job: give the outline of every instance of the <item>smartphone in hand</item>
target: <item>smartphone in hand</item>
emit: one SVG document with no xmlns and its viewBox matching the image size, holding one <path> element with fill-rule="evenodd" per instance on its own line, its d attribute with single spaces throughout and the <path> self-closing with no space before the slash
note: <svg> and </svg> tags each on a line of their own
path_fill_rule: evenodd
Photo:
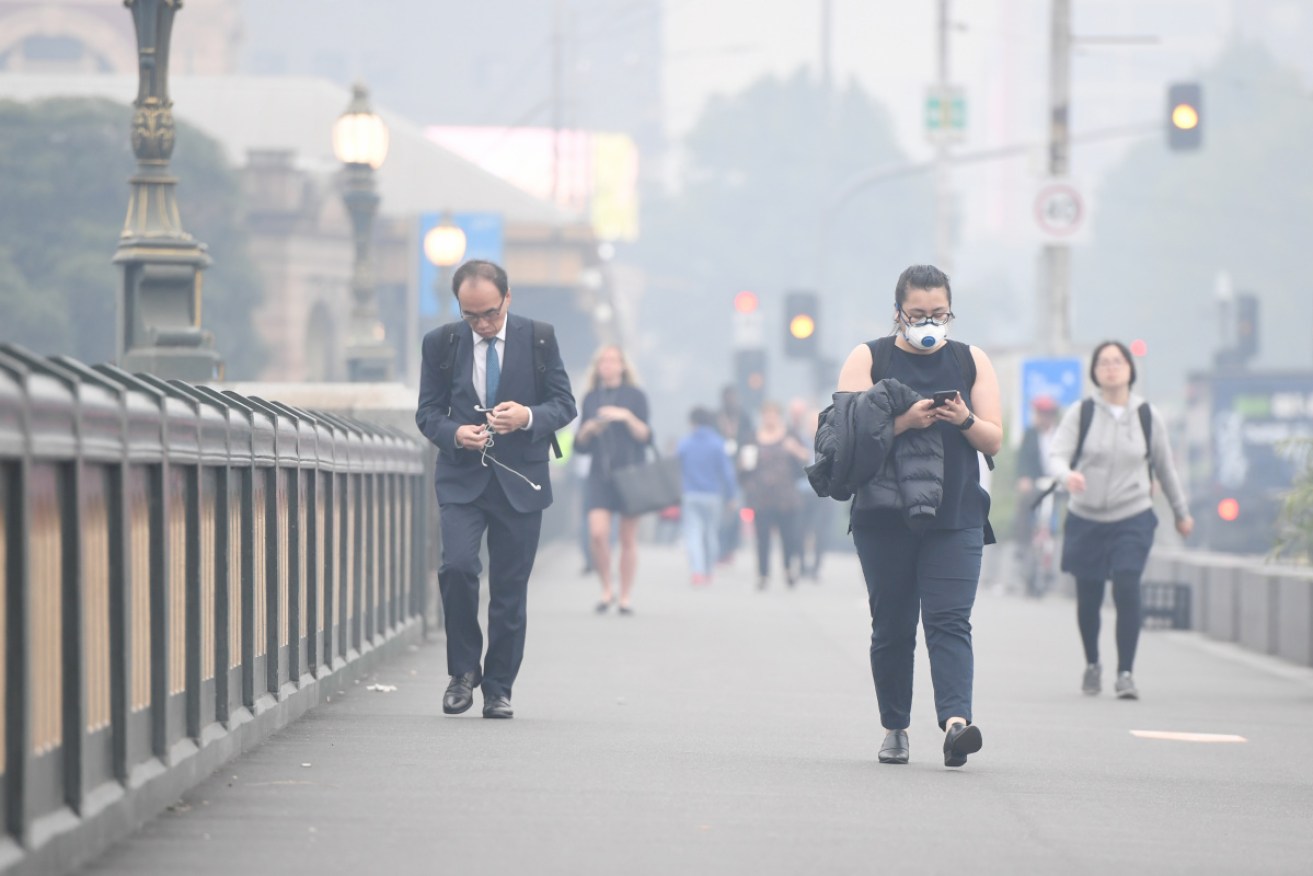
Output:
<svg viewBox="0 0 1313 876">
<path fill-rule="evenodd" d="M 959 393 L 955 390 L 949 390 L 945 391 L 938 391 L 933 394 L 932 398 L 933 400 L 932 407 L 941 407 L 954 399 Z"/>
</svg>

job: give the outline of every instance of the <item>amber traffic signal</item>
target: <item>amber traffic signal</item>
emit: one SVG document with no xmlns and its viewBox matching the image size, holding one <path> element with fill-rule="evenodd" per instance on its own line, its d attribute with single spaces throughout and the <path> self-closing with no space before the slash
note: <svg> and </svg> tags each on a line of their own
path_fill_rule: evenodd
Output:
<svg viewBox="0 0 1313 876">
<path fill-rule="evenodd" d="M 1203 121 L 1202 88 L 1198 83 L 1177 83 L 1169 86 L 1167 98 L 1166 117 L 1167 140 L 1169 148 L 1174 151 L 1186 151 L 1198 149 L 1202 145 Z"/>
</svg>

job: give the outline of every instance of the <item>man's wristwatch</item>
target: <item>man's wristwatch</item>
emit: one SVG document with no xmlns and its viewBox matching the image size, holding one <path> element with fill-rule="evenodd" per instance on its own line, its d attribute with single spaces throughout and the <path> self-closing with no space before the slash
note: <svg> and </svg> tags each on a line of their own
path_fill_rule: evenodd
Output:
<svg viewBox="0 0 1313 876">
<path fill-rule="evenodd" d="M 969 430 L 974 425 L 975 421 L 974 414 L 969 412 L 968 417 L 956 427 L 963 431 Z"/>
</svg>

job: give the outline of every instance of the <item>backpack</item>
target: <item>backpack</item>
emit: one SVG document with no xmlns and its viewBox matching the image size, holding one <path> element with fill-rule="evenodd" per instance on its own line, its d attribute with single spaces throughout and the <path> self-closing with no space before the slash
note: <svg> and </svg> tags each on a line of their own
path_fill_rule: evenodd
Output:
<svg viewBox="0 0 1313 876">
<path fill-rule="evenodd" d="M 892 335 L 885 335 L 868 344 L 872 351 L 872 363 L 871 374 L 872 384 L 877 383 L 888 373 L 897 339 Z M 957 362 L 968 389 L 973 388 L 977 373 L 976 365 L 968 344 L 948 338 L 946 342 L 949 350 Z M 991 471 L 996 467 L 992 456 L 985 455 L 986 464 Z"/>
<path fill-rule="evenodd" d="M 1081 402 L 1077 443 L 1068 467 L 1074 470 L 1081 457 L 1086 438 L 1091 427 L 1095 403 L 1093 398 L 1085 398 Z M 1154 482 L 1154 471 L 1152 459 L 1152 411 L 1147 401 L 1138 406 L 1137 411 L 1146 446 L 1146 461 L 1151 489 Z M 1038 496 L 1034 503 L 1035 508 L 1059 486 L 1055 482 Z"/>
<path fill-rule="evenodd" d="M 541 402 L 546 394 L 546 378 L 548 351 L 557 349 L 554 328 L 551 324 L 531 319 L 534 380 L 537 401 Z M 439 364 L 439 369 L 447 383 L 449 389 L 457 354 L 459 331 L 466 325 L 461 321 L 453 321 L 439 327 L 439 347 L 444 352 Z M 553 433 L 550 439 L 555 458 L 562 459 L 562 453 L 556 435 Z"/>
</svg>

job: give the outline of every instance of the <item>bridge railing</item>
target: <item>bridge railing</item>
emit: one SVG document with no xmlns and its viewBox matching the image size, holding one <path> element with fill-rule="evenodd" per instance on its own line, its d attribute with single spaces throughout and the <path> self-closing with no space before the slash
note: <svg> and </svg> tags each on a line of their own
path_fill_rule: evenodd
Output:
<svg viewBox="0 0 1313 876">
<path fill-rule="evenodd" d="M 0 345 L 0 680 L 5 711 L 0 732 L 0 868 L 37 872 L 64 871 L 147 820 L 209 772 L 311 707 L 334 684 L 368 669 L 378 656 L 418 637 L 430 562 L 424 548 L 423 447 L 399 432 L 321 412 L 59 357 L 44 359 L 15 346 Z"/>
</svg>

